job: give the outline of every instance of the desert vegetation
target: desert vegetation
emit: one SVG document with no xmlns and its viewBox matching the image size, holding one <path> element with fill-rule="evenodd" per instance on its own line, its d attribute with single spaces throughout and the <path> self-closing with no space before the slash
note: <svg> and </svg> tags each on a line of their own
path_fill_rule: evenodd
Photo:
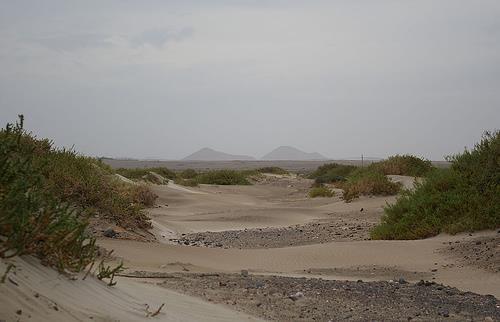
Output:
<svg viewBox="0 0 500 322">
<path fill-rule="evenodd" d="M 312 198 L 321 197 L 332 197 L 334 196 L 334 192 L 329 188 L 323 185 L 319 186 L 317 186 L 312 188 L 309 192 L 309 196 Z"/>
<path fill-rule="evenodd" d="M 164 167 L 155 167 L 153 168 L 134 168 L 130 169 L 126 168 L 119 168 L 115 172 L 131 180 L 138 181 L 142 181 L 157 184 L 167 184 L 169 179 L 173 180 L 177 177 L 176 173 Z"/>
<path fill-rule="evenodd" d="M 347 202 L 349 202 L 361 195 L 396 195 L 400 190 L 400 184 L 392 182 L 389 178 L 375 167 L 369 167 L 367 168 L 359 168 L 351 173 L 345 182 L 341 182 L 337 185 L 343 190 L 343 199 Z"/>
<path fill-rule="evenodd" d="M 251 179 L 254 179 L 265 173 L 270 174 L 274 174 L 285 175 L 289 172 L 279 167 L 265 167 L 253 170 L 214 170 L 202 172 L 198 172 L 192 169 L 187 169 L 178 173 L 174 183 L 186 186 L 197 186 L 201 184 L 230 185 L 251 185 Z"/>
<path fill-rule="evenodd" d="M 250 175 L 255 174 L 255 171 L 250 172 L 243 170 L 244 171 L 226 170 L 214 170 L 203 172 L 197 172 L 193 170 L 191 171 L 185 170 L 178 174 L 174 182 L 181 185 L 194 187 L 200 184 L 228 185 L 249 185 L 251 184 L 248 178 Z"/>
<path fill-rule="evenodd" d="M 405 191 L 395 204 L 386 207 L 382 223 L 373 230 L 371 234 L 373 239 L 415 239 L 424 238 L 436 235 L 442 232 L 454 233 L 484 229 L 500 228 L 500 131 L 492 133 L 485 133 L 481 141 L 470 151 L 466 150 L 462 153 L 448 158 L 452 163 L 451 168 L 447 169 L 433 169 L 426 175 L 425 180 L 417 185 L 415 191 Z"/>
<path fill-rule="evenodd" d="M 418 177 L 422 177 L 431 171 L 433 167 L 430 161 L 422 159 L 412 155 L 394 155 L 383 161 L 371 164 L 369 167 L 374 168 L 381 171 L 384 175 L 401 175 Z"/>
<path fill-rule="evenodd" d="M 209 171 L 199 174 L 195 179 L 198 184 L 204 184 L 227 185 L 249 185 L 251 184 L 247 177 L 249 176 L 242 171 L 228 170 L 212 170 L 214 171 Z"/>
<path fill-rule="evenodd" d="M 330 163 L 321 166 L 307 177 L 311 178 L 309 179 L 314 179 L 316 184 L 333 183 L 343 181 L 347 180 L 346 179 L 356 168 L 355 166 L 347 165 L 343 165 L 335 163 Z"/>
<path fill-rule="evenodd" d="M 399 175 L 414 176 L 418 177 L 423 176 L 430 172 L 433 168 L 429 161 L 410 155 L 395 155 L 381 162 L 373 163 L 366 167 L 357 167 L 350 165 L 343 165 L 335 163 L 326 164 L 320 167 L 308 176 L 311 179 L 315 179 L 314 186 L 320 188 L 325 184 L 333 184 L 339 188 L 343 189 L 343 198 L 347 203 L 362 195 L 392 195 L 397 194 L 400 190 L 400 184 L 392 182 L 386 175 Z"/>
<path fill-rule="evenodd" d="M 37 138 L 24 130 L 22 115 L 16 124 L 8 124 L 0 133 L 0 257 L 4 258 L 27 254 L 32 254 L 42 259 L 43 263 L 61 270 L 80 271 L 96 258 L 95 238 L 89 234 L 89 217 L 105 219 L 125 228 L 150 228 L 150 223 L 146 214 L 142 211 L 144 207 L 152 205 L 156 197 L 146 186 L 125 184 L 115 178 L 111 169 L 95 159 L 79 155 L 71 150 L 54 148 L 50 140 Z"/>
<path fill-rule="evenodd" d="M 280 167 L 274 166 L 270 167 L 263 167 L 256 170 L 259 173 L 275 174 L 280 175 L 286 175 L 290 173 L 286 170 Z"/>
</svg>

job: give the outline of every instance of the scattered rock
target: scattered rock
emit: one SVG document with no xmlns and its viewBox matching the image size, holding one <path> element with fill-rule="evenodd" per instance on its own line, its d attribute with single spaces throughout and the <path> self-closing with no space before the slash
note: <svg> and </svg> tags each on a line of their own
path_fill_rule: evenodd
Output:
<svg viewBox="0 0 500 322">
<path fill-rule="evenodd" d="M 267 320 L 278 321 L 341 321 L 348 319 L 359 321 L 402 321 L 410 318 L 420 321 L 441 321 L 449 319 L 455 321 L 500 321 L 499 301 L 494 297 L 476 294 L 469 292 L 462 292 L 455 288 L 434 283 L 421 281 L 415 284 L 409 283 L 404 285 L 382 281 L 359 283 L 355 281 L 325 280 L 317 278 L 299 278 L 279 276 L 252 275 L 245 277 L 240 274 L 225 274 L 221 273 L 216 276 L 204 276 L 200 274 L 174 273 L 175 278 L 169 278 L 159 285 L 194 296 L 198 296 L 206 300 L 210 298 L 213 303 L 222 304 L 233 304 L 238 311 L 243 311 Z M 228 284 L 228 287 L 219 287 L 220 283 Z M 266 286 L 258 287 L 261 282 Z"/>
<path fill-rule="evenodd" d="M 289 296 L 290 299 L 294 301 L 296 301 L 304 297 L 304 294 L 301 292 L 296 292 L 296 293 Z"/>
<path fill-rule="evenodd" d="M 248 277 L 249 273 L 248 270 L 241 270 L 241 276 L 246 277 Z"/>
<path fill-rule="evenodd" d="M 106 229 L 103 233 L 103 236 L 110 238 L 115 238 L 117 236 L 117 232 L 113 229 L 111 228 Z"/>
<path fill-rule="evenodd" d="M 444 317 L 449 317 L 449 310 L 445 309 L 441 309 L 438 313 L 440 315 Z"/>
</svg>

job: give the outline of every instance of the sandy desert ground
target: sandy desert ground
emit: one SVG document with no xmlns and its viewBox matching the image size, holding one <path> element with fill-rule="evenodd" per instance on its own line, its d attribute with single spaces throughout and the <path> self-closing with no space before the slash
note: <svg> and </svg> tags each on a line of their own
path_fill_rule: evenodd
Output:
<svg viewBox="0 0 500 322">
<path fill-rule="evenodd" d="M 118 285 L 111 288 L 93 279 L 70 281 L 28 259 L 18 260 L 19 271 L 1 289 L 1 310 L 18 305 L 21 298 L 24 309 L 19 315 L 13 310 L 7 320 L 69 320 L 120 321 L 148 319 L 171 321 L 230 321 L 275 320 L 279 321 L 404 320 L 500 321 L 500 251 L 500 232 L 490 231 L 452 236 L 444 235 L 418 241 L 369 241 L 369 230 L 381 219 L 384 205 L 395 201 L 396 197 L 364 197 L 347 204 L 339 197 L 310 199 L 307 194 L 312 181 L 296 176 L 267 175 L 253 186 L 222 186 L 202 185 L 193 189 L 173 184 L 152 186 L 159 197 L 155 207 L 149 210 L 158 242 L 144 242 L 114 238 L 101 238 L 98 245 L 114 250 L 116 261 L 123 260 L 127 269 L 118 280 Z M 163 303 L 165 307 L 157 316 L 147 318 L 146 304 L 153 310 Z M 410 188 L 414 179 L 409 177 L 391 176 L 395 180 Z"/>
</svg>

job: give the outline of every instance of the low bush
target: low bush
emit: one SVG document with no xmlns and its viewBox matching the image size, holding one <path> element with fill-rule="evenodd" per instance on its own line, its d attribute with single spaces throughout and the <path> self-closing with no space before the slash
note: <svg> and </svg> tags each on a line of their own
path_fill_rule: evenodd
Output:
<svg viewBox="0 0 500 322">
<path fill-rule="evenodd" d="M 376 239 L 416 239 L 429 237 L 444 232 L 453 234 L 464 231 L 471 231 L 485 229 L 495 229 L 500 227 L 500 131 L 492 133 L 485 133 L 481 141 L 475 145 L 474 149 L 448 158 L 452 164 L 450 169 L 435 169 L 430 172 L 422 183 L 417 184 L 415 191 L 405 191 L 395 204 L 386 207 L 382 223 L 371 232 L 371 238 Z"/>
<path fill-rule="evenodd" d="M 349 176 L 356 168 L 355 166 L 347 165 L 343 165 L 335 163 L 326 164 L 321 166 L 316 170 L 308 176 L 311 179 L 315 179 L 315 184 L 319 185 L 327 183 L 331 183 L 345 181 L 347 176 Z"/>
<path fill-rule="evenodd" d="M 400 183 L 395 183 L 391 181 L 381 172 L 373 168 L 359 168 L 350 175 L 346 181 L 339 184 L 339 187 L 343 189 L 343 199 L 347 202 L 349 202 L 361 195 L 393 195 L 398 193 L 401 187 Z"/>
<path fill-rule="evenodd" d="M 179 177 L 174 180 L 174 183 L 181 185 L 190 187 L 194 187 L 198 186 L 198 183 L 195 178 L 189 179 L 179 178 Z"/>
<path fill-rule="evenodd" d="M 164 182 L 160 178 L 151 173 L 155 173 L 166 179 L 172 180 L 176 178 L 176 173 L 164 167 L 155 167 L 153 168 L 120 168 L 116 170 L 116 174 L 117 173 L 129 179 L 134 180 L 141 180 L 152 183 L 157 184 L 165 184 L 168 182 Z"/>
<path fill-rule="evenodd" d="M 314 187 L 310 190 L 309 195 L 311 198 L 322 197 L 333 197 L 335 194 L 332 190 L 327 187 L 323 186 L 317 186 L 319 187 Z"/>
<path fill-rule="evenodd" d="M 198 172 L 193 169 L 186 169 L 179 173 L 178 176 L 179 177 L 183 179 L 194 179 L 198 174 Z"/>
<path fill-rule="evenodd" d="M 128 229 L 143 229 L 150 228 L 151 224 L 143 209 L 153 204 L 156 197 L 146 186 L 125 184 L 116 178 L 110 168 L 96 159 L 78 155 L 74 151 L 54 148 L 49 140 L 38 139 L 23 129 L 23 117 L 14 125 L 8 125 L 0 131 L 0 257 L 7 257 L 25 254 L 32 254 L 41 258 L 43 263 L 56 267 L 60 270 L 79 271 L 95 259 L 96 248 L 94 238 L 88 234 L 88 217 L 106 219 Z"/>
<path fill-rule="evenodd" d="M 54 149 L 52 148 L 44 153 L 38 154 L 38 162 L 44 162 L 43 175 L 46 189 L 62 202 L 69 203 L 95 216 L 111 220 L 122 227 L 130 229 L 136 228 L 145 229 L 150 228 L 150 223 L 147 215 L 142 212 L 143 208 L 149 206 L 156 197 L 148 188 L 140 185 L 131 185 L 115 179 L 109 169 L 101 166 L 100 162 L 95 159 L 78 155 L 74 151 Z"/>
<path fill-rule="evenodd" d="M 369 166 L 380 170 L 383 174 L 388 175 L 404 175 L 409 176 L 420 177 L 424 176 L 431 171 L 433 167 L 430 161 L 411 155 L 396 155 L 390 157 L 384 161 L 373 163 Z"/>
<path fill-rule="evenodd" d="M 19 122 L 14 125 L 8 124 L 0 133 L 0 257 L 5 258 L 20 255 L 32 254 L 41 258 L 44 264 L 55 267 L 59 270 L 81 271 L 88 264 L 94 261 L 96 257 L 95 239 L 86 232 L 88 223 L 80 211 L 68 203 L 63 204 L 46 189 L 44 173 L 47 164 L 36 159 L 37 155 L 50 149 L 50 142 L 46 140 L 37 140 L 23 130 L 23 119 L 21 115 Z"/>
<path fill-rule="evenodd" d="M 262 173 L 274 174 L 281 175 L 285 175 L 289 174 L 289 172 L 282 168 L 274 166 L 270 166 L 272 167 L 264 167 L 257 169 L 257 172 Z"/>
<path fill-rule="evenodd" d="M 227 185 L 249 185 L 251 184 L 248 180 L 246 175 L 240 171 L 228 170 L 214 170 L 199 174 L 195 180 L 199 184 L 204 184 Z"/>
</svg>

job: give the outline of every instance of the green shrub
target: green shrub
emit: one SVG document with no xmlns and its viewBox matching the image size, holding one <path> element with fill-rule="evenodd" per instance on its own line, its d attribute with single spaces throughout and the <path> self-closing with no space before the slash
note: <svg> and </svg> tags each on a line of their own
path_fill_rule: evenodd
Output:
<svg viewBox="0 0 500 322">
<path fill-rule="evenodd" d="M 396 155 L 390 157 L 384 161 L 373 163 L 369 166 L 380 170 L 383 174 L 388 175 L 404 175 L 408 176 L 421 177 L 427 174 L 433 167 L 430 161 L 410 155 Z"/>
<path fill-rule="evenodd" d="M 116 174 L 117 173 L 129 179 L 134 180 L 141 180 L 157 184 L 164 184 L 167 182 L 162 182 L 159 178 L 151 173 L 152 172 L 157 174 L 161 176 L 166 179 L 170 179 L 172 180 L 176 178 L 176 174 L 172 171 L 167 168 L 163 167 L 155 167 L 153 168 L 120 168 L 116 170 Z"/>
<path fill-rule="evenodd" d="M 78 155 L 74 151 L 54 148 L 48 139 L 38 139 L 23 130 L 22 116 L 16 126 L 10 125 L 0 131 L 0 257 L 7 257 L 25 254 L 33 254 L 41 258 L 43 262 L 62 270 L 79 271 L 95 259 L 95 239 L 87 233 L 89 216 L 103 218 L 129 229 L 145 229 L 151 227 L 149 219 L 142 209 L 153 204 L 156 197 L 146 186 L 126 184 L 117 179 L 109 167 L 95 159 Z"/>
<path fill-rule="evenodd" d="M 447 158 L 452 162 L 451 169 L 436 169 L 430 172 L 423 182 L 417 185 L 415 191 L 405 191 L 395 204 L 386 207 L 382 223 L 371 232 L 372 239 L 414 239 L 430 237 L 443 232 L 455 234 L 459 232 L 486 229 L 494 229 L 500 227 L 500 132 L 492 133 L 486 133 L 480 143 L 476 144 L 473 150 Z"/>
<path fill-rule="evenodd" d="M 23 119 L 21 115 L 19 122 L 14 125 L 9 124 L 0 131 L 0 257 L 4 258 L 28 254 L 36 255 L 47 265 L 53 266 L 60 270 L 81 271 L 88 264 L 94 261 L 96 256 L 95 239 L 86 233 L 88 223 L 78 209 L 67 203 L 63 204 L 46 189 L 44 173 L 47 169 L 48 163 L 37 159 L 38 155 L 47 153 L 52 149 L 49 140 L 37 140 L 23 130 Z"/>
<path fill-rule="evenodd" d="M 311 198 L 322 197 L 333 197 L 335 194 L 332 190 L 327 187 L 323 186 L 317 186 L 319 187 L 314 187 L 310 190 L 309 195 Z"/>
<path fill-rule="evenodd" d="M 187 169 L 180 172 L 178 176 L 183 179 L 194 179 L 198 174 L 198 172 L 193 169 Z"/>
<path fill-rule="evenodd" d="M 198 186 L 198 183 L 195 178 L 191 179 L 177 178 L 174 181 L 174 183 L 178 184 L 183 186 L 194 187 Z"/>
<path fill-rule="evenodd" d="M 315 179 L 315 184 L 319 185 L 327 183 L 331 183 L 345 181 L 347 176 L 349 176 L 356 168 L 355 166 L 347 165 L 343 165 L 335 163 L 331 163 L 329 164 L 325 164 L 321 166 L 316 170 L 308 176 L 311 179 Z"/>
<path fill-rule="evenodd" d="M 239 171 L 229 170 L 214 170 L 199 174 L 196 179 L 196 182 L 200 184 L 230 185 L 250 185 L 250 183 L 247 179 L 246 175 Z"/>
<path fill-rule="evenodd" d="M 274 166 L 269 166 L 271 167 L 264 167 L 257 169 L 257 172 L 262 173 L 274 174 L 281 175 L 285 175 L 289 174 L 289 172 L 282 168 Z"/>
<path fill-rule="evenodd" d="M 393 195 L 398 193 L 401 187 L 400 183 L 395 183 L 389 180 L 383 173 L 376 169 L 372 168 L 359 168 L 351 174 L 345 182 L 338 184 L 343 190 L 343 199 L 347 202 L 349 202 L 361 195 Z"/>
<path fill-rule="evenodd" d="M 93 215 L 97 215 L 102 218 L 106 218 L 125 228 L 131 229 L 136 228 L 145 229 L 150 228 L 150 223 L 146 214 L 141 211 L 146 206 L 151 206 L 151 198 L 157 198 L 150 192 L 147 198 L 139 198 L 140 194 L 145 197 L 147 188 L 139 185 L 132 185 L 115 180 L 110 171 L 100 166 L 98 161 L 92 158 L 78 155 L 72 151 L 66 150 L 50 149 L 36 158 L 47 165 L 42 169 L 46 188 L 49 192 L 62 202 L 69 203 Z"/>
</svg>

